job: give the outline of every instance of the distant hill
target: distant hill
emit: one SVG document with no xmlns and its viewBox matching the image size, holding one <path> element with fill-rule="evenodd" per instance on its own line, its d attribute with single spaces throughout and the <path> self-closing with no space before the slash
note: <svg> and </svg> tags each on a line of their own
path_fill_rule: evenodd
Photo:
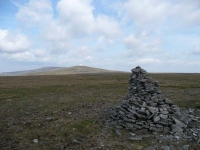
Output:
<svg viewBox="0 0 200 150">
<path fill-rule="evenodd" d="M 75 66 L 71 67 L 45 67 L 37 69 L 32 70 L 20 71 L 12 72 L 8 72 L 0 73 L 0 76 L 23 76 L 40 75 L 61 75 L 72 74 L 76 74 L 93 73 L 101 73 L 118 72 L 116 71 L 106 70 L 104 69 L 96 68 L 85 66 Z"/>
</svg>

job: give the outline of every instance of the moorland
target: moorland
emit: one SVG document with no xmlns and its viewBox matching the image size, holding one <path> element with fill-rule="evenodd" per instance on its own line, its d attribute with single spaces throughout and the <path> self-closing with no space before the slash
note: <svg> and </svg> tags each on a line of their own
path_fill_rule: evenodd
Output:
<svg viewBox="0 0 200 150">
<path fill-rule="evenodd" d="M 112 73 L 93 73 L 66 75 L 50 75 L 28 76 L 12 76 L 8 77 L 4 76 L 0 77 L 0 149 L 18 149 L 22 150 L 33 149 L 48 149 L 107 149 L 145 149 L 150 145 L 157 142 L 155 139 L 150 138 L 140 141 L 128 141 L 126 138 L 126 130 L 122 131 L 125 136 L 120 136 L 116 133 L 114 128 L 106 126 L 105 121 L 104 114 L 108 108 L 116 105 L 122 101 L 128 93 L 128 89 L 129 85 L 128 80 L 131 73 Z M 183 74 L 179 73 L 156 73 L 158 74 L 149 73 L 153 80 L 158 80 L 160 87 L 160 89 L 165 96 L 181 107 L 199 109 L 200 107 L 200 74 L 193 74 L 187 73 Z M 191 149 L 197 149 L 200 147 L 195 144 L 191 144 Z"/>
</svg>

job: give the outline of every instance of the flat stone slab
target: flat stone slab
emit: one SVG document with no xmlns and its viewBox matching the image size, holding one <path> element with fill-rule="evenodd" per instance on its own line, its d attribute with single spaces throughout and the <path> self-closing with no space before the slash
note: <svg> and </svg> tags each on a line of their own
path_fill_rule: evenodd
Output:
<svg viewBox="0 0 200 150">
<path fill-rule="evenodd" d="M 130 137 L 129 139 L 133 141 L 141 141 L 143 139 L 140 137 Z"/>
<path fill-rule="evenodd" d="M 162 146 L 161 149 L 164 150 L 170 150 L 172 149 L 168 146 Z"/>
<path fill-rule="evenodd" d="M 159 116 L 155 116 L 157 117 L 154 117 L 153 121 L 154 119 L 154 122 L 156 122 L 160 121 L 160 117 Z"/>
<path fill-rule="evenodd" d="M 171 118 L 175 121 L 176 125 L 180 127 L 181 128 L 186 128 L 188 126 L 174 117 Z"/>
</svg>

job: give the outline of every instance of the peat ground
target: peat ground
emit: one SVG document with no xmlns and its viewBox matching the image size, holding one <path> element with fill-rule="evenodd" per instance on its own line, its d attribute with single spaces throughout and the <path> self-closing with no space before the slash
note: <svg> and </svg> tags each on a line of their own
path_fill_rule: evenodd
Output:
<svg viewBox="0 0 200 150">
<path fill-rule="evenodd" d="M 32 76 L 0 77 L 0 149 L 17 149 L 24 150 L 31 149 L 35 150 L 52 149 L 94 149 L 145 149 L 151 145 L 161 144 L 154 138 L 152 136 L 141 141 L 131 141 L 127 140 L 128 134 L 126 130 L 122 130 L 120 136 L 113 127 L 106 127 L 104 116 L 105 113 L 108 108 L 117 104 L 123 100 L 128 93 L 128 81 L 130 74 L 128 73 L 106 73 L 104 74 L 89 74 L 69 75 L 47 76 Z M 151 77 L 159 82 L 160 89 L 164 95 L 173 101 L 173 103 L 182 107 L 200 109 L 200 74 L 150 74 Z M 190 149 L 200 149 L 200 146 L 194 143 L 180 143 L 177 145 L 177 150 L 181 144 L 190 144 Z M 175 143 L 166 143 L 169 145 Z"/>
</svg>

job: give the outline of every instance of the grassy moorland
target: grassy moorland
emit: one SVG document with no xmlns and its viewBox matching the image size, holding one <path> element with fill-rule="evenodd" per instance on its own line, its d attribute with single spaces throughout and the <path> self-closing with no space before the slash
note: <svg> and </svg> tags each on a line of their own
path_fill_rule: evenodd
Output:
<svg viewBox="0 0 200 150">
<path fill-rule="evenodd" d="M 114 129 L 106 126 L 98 119 L 104 110 L 121 102 L 128 93 L 128 79 L 130 74 L 122 73 L 106 73 L 104 74 L 89 74 L 48 76 L 0 77 L 0 149 L 17 149 L 21 150 L 34 149 L 48 149 L 84 149 L 86 150 L 91 148 L 96 149 L 144 149 L 155 142 L 153 139 L 146 139 L 142 141 L 128 141 L 126 136 L 121 136 L 117 135 Z M 200 74 L 149 74 L 153 79 L 159 81 L 160 88 L 163 94 L 170 99 L 176 104 L 182 107 L 196 108 L 200 108 Z M 34 138 L 38 140 L 38 142 L 33 142 Z"/>
</svg>

